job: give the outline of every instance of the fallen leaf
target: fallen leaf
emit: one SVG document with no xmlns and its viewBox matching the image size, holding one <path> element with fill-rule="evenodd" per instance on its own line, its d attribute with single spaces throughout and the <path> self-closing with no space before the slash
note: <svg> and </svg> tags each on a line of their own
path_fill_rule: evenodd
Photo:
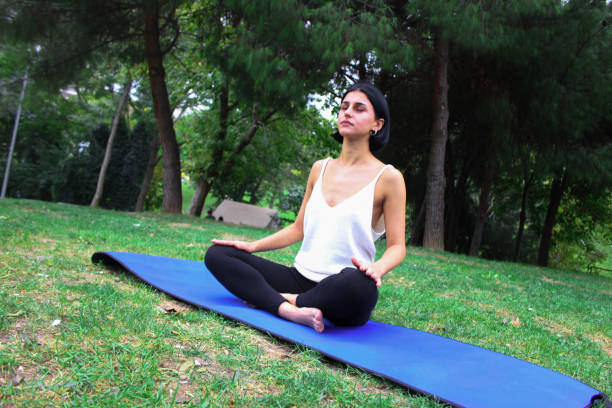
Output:
<svg viewBox="0 0 612 408">
<path fill-rule="evenodd" d="M 515 327 L 517 328 L 521 326 L 521 325 L 520 321 L 518 317 L 516 317 L 516 318 L 512 320 L 510 324 Z"/>
</svg>

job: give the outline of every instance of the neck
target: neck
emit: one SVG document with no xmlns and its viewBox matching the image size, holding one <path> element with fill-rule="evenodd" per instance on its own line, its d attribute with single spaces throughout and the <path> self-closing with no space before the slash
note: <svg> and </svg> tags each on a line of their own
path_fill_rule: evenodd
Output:
<svg viewBox="0 0 612 408">
<path fill-rule="evenodd" d="M 357 141 L 350 141 L 345 138 L 342 145 L 342 149 L 339 158 L 341 163 L 345 165 L 354 165 L 363 163 L 369 161 L 373 156 L 369 149 L 369 143 L 368 139 Z"/>
</svg>

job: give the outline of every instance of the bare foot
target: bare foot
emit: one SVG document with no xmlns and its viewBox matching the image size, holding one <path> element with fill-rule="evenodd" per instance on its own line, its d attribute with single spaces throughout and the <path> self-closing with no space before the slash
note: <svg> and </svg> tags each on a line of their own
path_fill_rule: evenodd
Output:
<svg viewBox="0 0 612 408">
<path fill-rule="evenodd" d="M 323 332 L 324 328 L 323 315 L 320 309 L 315 308 L 297 307 L 288 302 L 283 302 L 279 307 L 278 311 L 280 316 L 285 319 L 310 327 L 320 333 Z"/>
<path fill-rule="evenodd" d="M 283 296 L 287 302 L 291 303 L 292 305 L 297 306 L 296 304 L 297 294 L 285 293 L 281 293 L 281 296 Z"/>
</svg>

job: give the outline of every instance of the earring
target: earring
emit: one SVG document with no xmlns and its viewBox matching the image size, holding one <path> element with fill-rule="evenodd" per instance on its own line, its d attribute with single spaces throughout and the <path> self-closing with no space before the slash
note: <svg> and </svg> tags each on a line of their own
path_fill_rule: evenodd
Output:
<svg viewBox="0 0 612 408">
<path fill-rule="evenodd" d="M 373 130 L 371 130 L 370 133 L 370 137 L 374 137 L 377 133 L 377 131 Z"/>
</svg>

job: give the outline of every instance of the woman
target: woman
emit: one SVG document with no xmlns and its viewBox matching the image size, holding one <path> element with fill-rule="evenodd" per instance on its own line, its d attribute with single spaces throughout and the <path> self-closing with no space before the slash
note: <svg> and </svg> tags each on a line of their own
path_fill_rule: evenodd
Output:
<svg viewBox="0 0 612 408">
<path fill-rule="evenodd" d="M 389 137 L 390 120 L 387 102 L 379 90 L 369 84 L 359 83 L 350 87 L 342 99 L 337 121 L 338 132 L 333 136 L 343 144 L 339 158 L 317 161 L 312 167 L 301 207 L 294 223 L 268 237 L 252 242 L 220 240 L 215 239 L 206 254 L 205 263 L 213 274 L 229 291 L 250 304 L 286 319 L 311 327 L 321 333 L 324 329 L 324 317 L 336 325 L 361 325 L 367 322 L 376 302 L 383 275 L 402 262 L 405 256 L 405 185 L 401 173 L 389 165 L 384 165 L 370 152 L 386 145 Z M 283 266 L 251 254 L 289 246 L 303 240 L 293 267 Z M 376 263 L 374 241 L 386 232 L 386 251 Z"/>
</svg>

